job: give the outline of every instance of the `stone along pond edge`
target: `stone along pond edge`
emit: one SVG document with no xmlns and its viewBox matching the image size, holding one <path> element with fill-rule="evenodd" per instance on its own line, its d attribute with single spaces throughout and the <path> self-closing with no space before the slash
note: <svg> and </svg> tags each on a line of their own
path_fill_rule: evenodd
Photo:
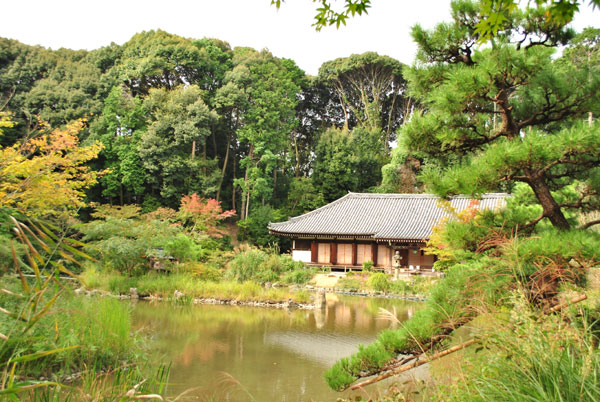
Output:
<svg viewBox="0 0 600 402">
<path fill-rule="evenodd" d="M 273 302 L 268 300 L 262 301 L 242 301 L 234 299 L 200 298 L 185 299 L 186 295 L 182 292 L 176 290 L 172 297 L 164 297 L 152 295 L 139 295 L 136 288 L 130 288 L 130 294 L 115 294 L 97 289 L 90 290 L 83 288 L 79 288 L 75 290 L 75 294 L 88 296 L 111 297 L 119 299 L 170 302 L 188 302 L 192 304 L 225 305 L 231 305 L 274 308 L 288 309 L 292 308 L 303 309 L 311 309 L 320 308 L 319 299 L 319 295 L 329 293 L 351 296 L 374 298 L 381 298 L 394 299 L 418 302 L 426 302 L 427 298 L 422 295 L 415 295 L 385 294 L 381 292 L 359 292 L 336 289 L 315 287 L 309 285 L 301 288 L 297 288 L 294 290 L 304 290 L 315 294 L 313 303 L 298 303 L 291 300 L 280 302 Z"/>
</svg>

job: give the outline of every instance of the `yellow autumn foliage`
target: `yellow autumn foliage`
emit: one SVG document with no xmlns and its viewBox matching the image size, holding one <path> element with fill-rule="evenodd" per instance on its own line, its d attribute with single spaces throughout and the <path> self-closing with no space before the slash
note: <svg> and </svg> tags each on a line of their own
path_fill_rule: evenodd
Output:
<svg viewBox="0 0 600 402">
<path fill-rule="evenodd" d="M 83 128 L 85 121 L 80 119 L 70 124 L 64 129 L 55 129 L 50 133 L 7 147 L 0 148 L 0 206 L 15 208 L 30 216 L 57 216 L 84 206 L 84 190 L 97 182 L 99 172 L 91 171 L 86 162 L 96 158 L 103 146 L 99 143 L 83 147 L 79 146 L 78 132 Z M 11 121 L 7 119 L 5 127 L 10 127 Z"/>
</svg>

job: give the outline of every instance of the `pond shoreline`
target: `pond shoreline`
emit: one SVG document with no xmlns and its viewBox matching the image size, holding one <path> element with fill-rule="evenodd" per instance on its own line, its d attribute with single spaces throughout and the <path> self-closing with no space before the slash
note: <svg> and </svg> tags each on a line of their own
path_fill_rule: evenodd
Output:
<svg viewBox="0 0 600 402">
<path fill-rule="evenodd" d="M 309 310 L 317 308 L 316 304 L 316 300 L 311 303 L 300 303 L 290 300 L 282 302 L 275 302 L 268 300 L 258 300 L 246 301 L 234 299 L 202 298 L 190 298 L 183 293 L 176 291 L 172 297 L 164 297 L 153 295 L 139 295 L 136 289 L 132 288 L 129 294 L 115 294 L 97 289 L 88 290 L 83 288 L 79 288 L 75 290 L 76 294 L 88 296 L 98 296 L 102 297 L 106 296 L 121 299 L 152 301 L 198 304 L 217 305 L 233 305 L 287 309 L 302 309 Z M 303 287 L 296 290 L 304 290 L 316 294 L 323 291 L 326 293 L 369 298 L 378 298 L 393 299 L 420 302 L 424 302 L 428 299 L 421 295 L 415 295 L 411 296 L 394 294 L 372 293 L 347 291 L 335 289 L 308 287 Z"/>
</svg>

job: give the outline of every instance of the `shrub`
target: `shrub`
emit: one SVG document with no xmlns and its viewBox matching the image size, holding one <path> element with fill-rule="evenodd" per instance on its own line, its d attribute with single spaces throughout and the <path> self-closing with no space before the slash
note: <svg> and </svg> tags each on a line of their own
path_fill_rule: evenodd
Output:
<svg viewBox="0 0 600 402">
<path fill-rule="evenodd" d="M 410 292 L 411 288 L 409 284 L 403 280 L 397 280 L 389 283 L 389 291 L 393 293 L 400 294 L 406 294 Z"/>
<path fill-rule="evenodd" d="M 293 300 L 298 303 L 300 303 L 307 304 L 311 302 L 311 298 L 310 294 L 306 291 L 305 290 L 301 290 L 293 294 Z"/>
<path fill-rule="evenodd" d="M 226 273 L 226 277 L 230 279 L 234 279 L 241 283 L 251 279 L 257 275 L 258 271 L 263 269 L 265 263 L 269 256 L 264 251 L 257 249 L 250 249 L 237 254 L 235 257 L 228 265 Z"/>
<path fill-rule="evenodd" d="M 384 273 L 376 273 L 369 276 L 368 283 L 369 287 L 377 291 L 386 292 L 390 289 L 390 283 L 388 279 L 388 275 Z"/>
<path fill-rule="evenodd" d="M 195 261 L 202 260 L 208 253 L 208 251 L 203 249 L 200 245 L 196 244 L 194 240 L 188 236 L 182 233 L 179 233 L 167 241 L 165 245 L 165 250 L 168 255 L 173 257 L 182 262 L 189 261 Z"/>
<path fill-rule="evenodd" d="M 344 290 L 355 292 L 360 290 L 362 287 L 362 283 L 360 279 L 358 279 L 343 277 L 338 282 L 338 287 Z"/>
<path fill-rule="evenodd" d="M 288 283 L 300 284 L 304 284 L 308 282 L 314 275 L 314 271 L 306 268 L 302 268 L 285 273 L 282 278 L 283 282 Z"/>
<path fill-rule="evenodd" d="M 249 280 L 254 280 L 263 283 L 276 281 L 280 279 L 281 275 L 287 272 L 299 271 L 304 269 L 304 263 L 298 261 L 294 261 L 289 255 L 280 255 L 276 253 L 268 253 L 261 249 L 250 249 L 237 254 L 234 258 L 228 265 L 226 273 L 227 278 L 236 280 L 242 282 Z M 297 280 L 301 280 L 302 276 L 307 274 L 296 274 Z M 303 282 L 298 282 L 292 281 L 295 283 L 305 283 Z"/>
<path fill-rule="evenodd" d="M 197 262 L 193 262 L 184 264 L 181 271 L 185 272 L 189 272 L 195 279 L 205 281 L 210 281 L 217 282 L 221 280 L 224 274 L 218 269 L 209 265 Z"/>
<path fill-rule="evenodd" d="M 374 266 L 374 262 L 372 261 L 364 261 L 362 265 L 363 271 L 368 272 L 370 272 L 371 271 L 373 266 Z"/>
<path fill-rule="evenodd" d="M 167 223 L 159 221 L 144 221 L 135 219 L 115 218 L 107 217 L 106 220 L 96 220 L 81 226 L 81 230 L 85 235 L 84 240 L 88 245 L 87 252 L 98 258 L 103 266 L 108 266 L 121 272 L 132 274 L 146 272 L 149 268 L 149 262 L 146 257 L 154 249 L 159 248 L 176 238 L 179 229 Z"/>
</svg>

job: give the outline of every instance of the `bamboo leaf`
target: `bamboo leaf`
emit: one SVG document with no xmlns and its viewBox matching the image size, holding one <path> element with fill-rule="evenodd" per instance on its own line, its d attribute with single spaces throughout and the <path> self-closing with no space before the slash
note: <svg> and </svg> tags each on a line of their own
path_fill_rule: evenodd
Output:
<svg viewBox="0 0 600 402">
<path fill-rule="evenodd" d="M 58 267 L 59 271 L 64 273 L 80 281 L 80 280 L 79 276 L 73 273 L 73 272 L 66 268 L 62 265 L 58 265 Z"/>
<path fill-rule="evenodd" d="M 38 352 L 17 357 L 11 360 L 12 363 L 22 363 L 31 361 L 47 356 L 69 350 L 75 349 L 81 347 L 78 345 L 74 345 L 68 347 L 50 350 L 48 351 Z"/>
<path fill-rule="evenodd" d="M 20 294 L 16 293 L 13 292 L 3 288 L 1 288 L 0 291 L 1 293 L 5 293 L 5 294 L 21 298 L 25 297 L 24 296 Z"/>
<path fill-rule="evenodd" d="M 36 314 L 31 318 L 30 319 L 28 324 L 24 330 L 23 330 L 22 334 L 25 334 L 31 327 L 48 313 L 48 311 L 56 301 L 62 292 L 62 290 L 61 290 L 54 295 L 42 309 L 41 311 Z"/>
<path fill-rule="evenodd" d="M 59 251 L 59 255 L 64 258 L 64 259 L 77 265 L 81 266 L 81 263 L 73 258 L 72 256 L 63 251 Z"/>
<path fill-rule="evenodd" d="M 95 261 L 96 260 L 92 257 L 81 251 L 74 248 L 63 243 L 62 246 L 64 249 L 83 258 L 87 259 L 91 261 Z"/>
<path fill-rule="evenodd" d="M 50 251 L 50 247 L 35 234 L 28 226 L 21 223 L 21 226 L 27 230 L 30 234 L 40 245 L 44 250 L 44 251 L 48 252 Z"/>
<path fill-rule="evenodd" d="M 36 382 L 28 381 L 26 382 L 22 382 L 8 388 L 0 390 L 0 395 L 12 395 L 31 390 L 44 387 L 53 386 L 60 386 L 61 384 L 54 382 Z"/>
<path fill-rule="evenodd" d="M 20 278 L 24 292 L 28 294 L 31 292 L 30 288 L 20 269 L 20 265 L 17 258 L 16 253 L 13 242 L 11 240 L 11 248 L 15 269 L 17 272 Z"/>
</svg>

